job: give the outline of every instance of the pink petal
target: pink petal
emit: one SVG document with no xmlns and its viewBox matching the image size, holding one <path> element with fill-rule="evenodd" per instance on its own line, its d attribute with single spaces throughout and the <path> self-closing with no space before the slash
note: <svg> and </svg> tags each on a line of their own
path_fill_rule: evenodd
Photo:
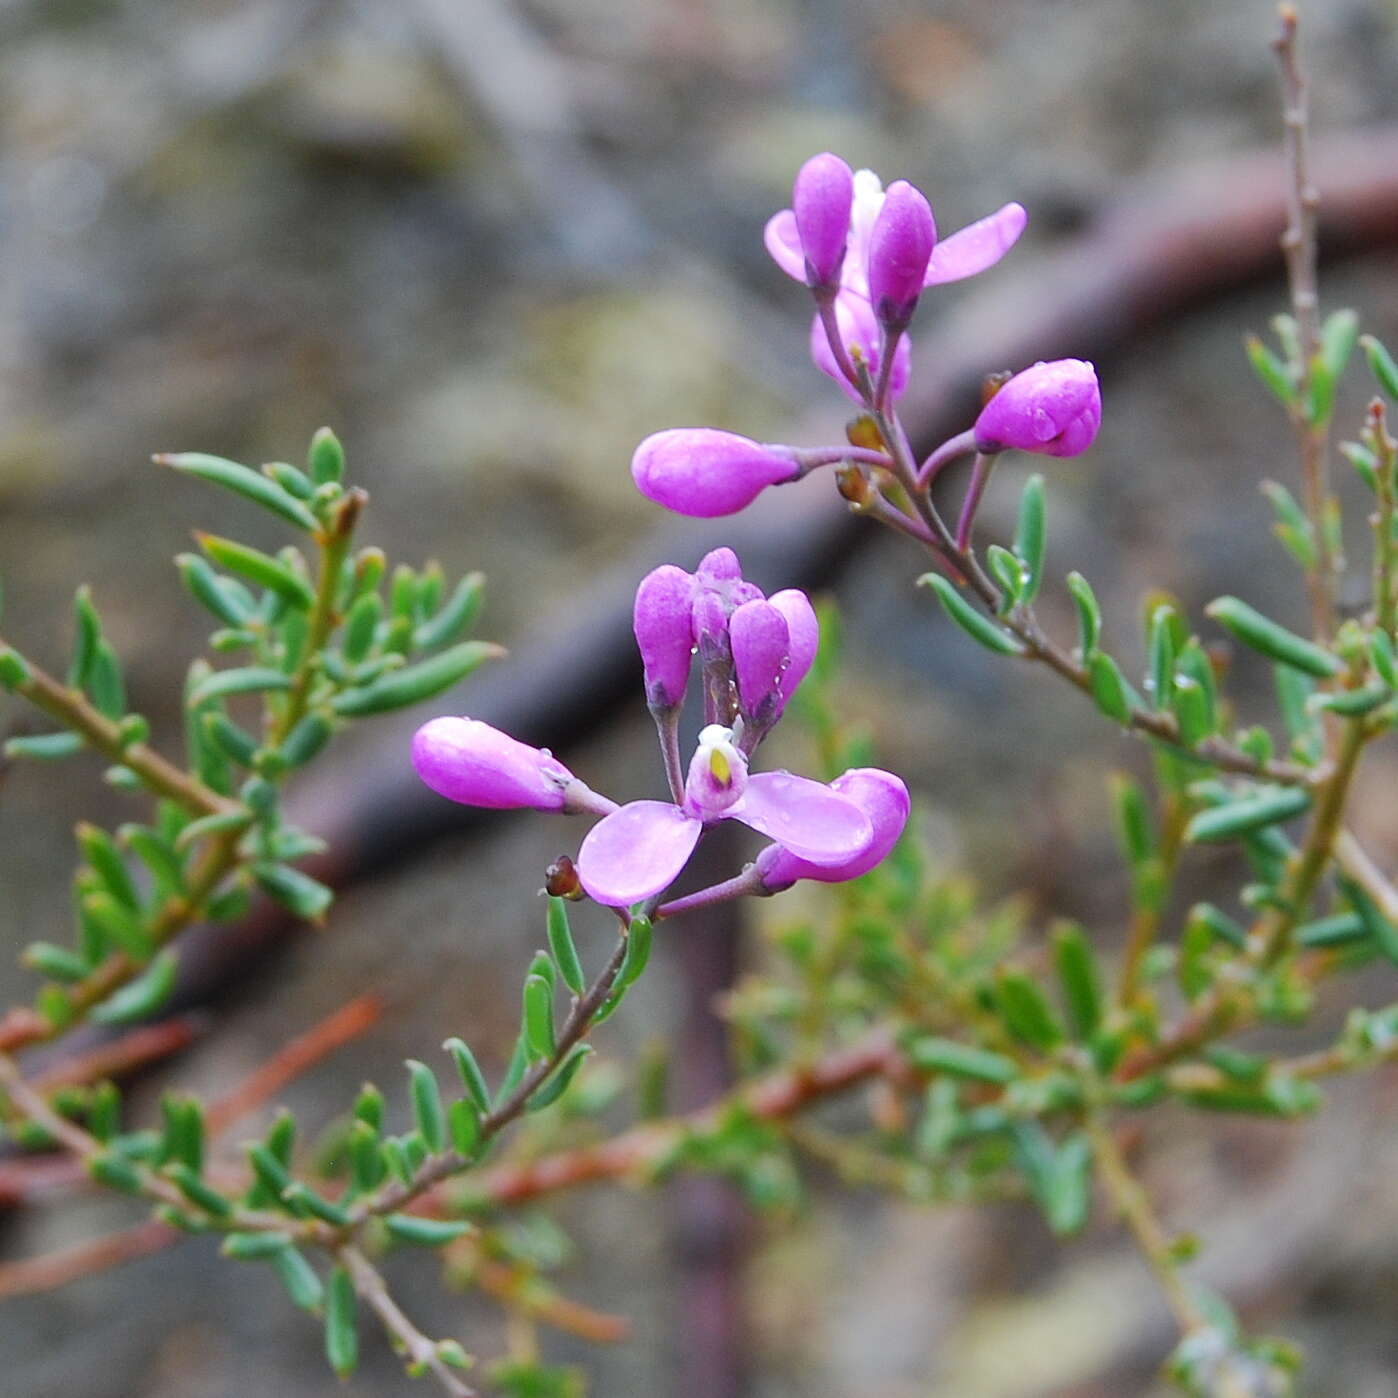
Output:
<svg viewBox="0 0 1398 1398">
<path fill-rule="evenodd" d="M 854 803 L 824 784 L 783 771 L 751 774 L 743 799 L 728 814 L 770 838 L 800 858 L 822 865 L 839 864 L 857 857 L 874 837 L 870 817 Z"/>
<path fill-rule="evenodd" d="M 780 211 L 769 220 L 764 229 L 764 244 L 769 254 L 783 272 L 804 284 L 806 279 L 805 258 L 793 210 L 789 208 Z"/>
<path fill-rule="evenodd" d="M 627 907 L 666 889 L 684 868 L 698 840 L 703 824 L 671 803 L 645 800 L 627 804 L 603 819 L 586 835 L 575 863 L 583 888 L 596 902 L 612 907 Z"/>
<path fill-rule="evenodd" d="M 779 681 L 780 702 L 783 708 L 809 671 L 817 653 L 819 644 L 819 622 L 815 611 L 807 595 L 798 589 L 786 589 L 772 595 L 770 604 L 781 613 L 787 624 L 789 641 L 789 662 Z"/>
<path fill-rule="evenodd" d="M 997 263 L 1017 241 L 1027 222 L 1027 213 L 1019 203 L 1009 203 L 996 212 L 960 230 L 937 245 L 930 258 L 923 284 L 929 286 L 957 281 L 982 272 Z"/>
</svg>

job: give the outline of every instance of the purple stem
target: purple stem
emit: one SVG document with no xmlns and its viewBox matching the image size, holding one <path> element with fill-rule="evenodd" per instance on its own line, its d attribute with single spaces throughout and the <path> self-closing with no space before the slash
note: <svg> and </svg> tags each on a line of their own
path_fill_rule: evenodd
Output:
<svg viewBox="0 0 1398 1398">
<path fill-rule="evenodd" d="M 732 878 L 661 905 L 656 909 L 655 920 L 665 918 L 731 901 L 744 896 L 766 896 L 767 892 L 755 865 L 749 865 L 740 873 Z"/>
<path fill-rule="evenodd" d="M 957 525 L 956 544 L 958 551 L 965 553 L 969 546 L 975 516 L 998 454 L 994 453 L 978 453 L 974 464 L 972 476 Z"/>
<path fill-rule="evenodd" d="M 917 483 L 924 489 L 930 488 L 945 467 L 962 456 L 970 454 L 976 450 L 975 429 L 969 429 L 941 443 L 924 461 L 917 474 Z"/>
<path fill-rule="evenodd" d="M 878 411 L 883 411 L 886 406 L 887 393 L 898 342 L 903 332 L 902 328 L 885 325 L 882 330 L 882 340 L 879 372 L 873 395 L 873 406 Z"/>
<path fill-rule="evenodd" d="M 837 367 L 855 388 L 861 388 L 861 381 L 842 342 L 834 309 L 834 294 L 829 291 L 818 291 L 814 293 L 820 320 Z"/>
<path fill-rule="evenodd" d="M 680 750 L 679 733 L 681 705 L 672 705 L 662 709 L 652 708 L 651 713 L 655 723 L 667 779 L 674 802 L 679 805 L 683 802 L 685 791 L 685 777 Z"/>
<path fill-rule="evenodd" d="M 794 455 L 803 472 L 822 466 L 844 461 L 851 461 L 888 468 L 893 464 L 888 454 L 874 449 L 856 447 L 848 444 L 794 449 Z"/>
</svg>

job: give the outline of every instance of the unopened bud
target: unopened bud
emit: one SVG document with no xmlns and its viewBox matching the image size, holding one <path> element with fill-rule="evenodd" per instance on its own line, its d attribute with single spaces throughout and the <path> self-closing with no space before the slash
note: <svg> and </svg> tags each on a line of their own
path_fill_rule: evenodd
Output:
<svg viewBox="0 0 1398 1398">
<path fill-rule="evenodd" d="M 548 866 L 545 872 L 545 880 L 544 891 L 550 896 L 576 901 L 585 897 L 585 893 L 579 880 L 573 860 L 564 853 Z"/>
</svg>

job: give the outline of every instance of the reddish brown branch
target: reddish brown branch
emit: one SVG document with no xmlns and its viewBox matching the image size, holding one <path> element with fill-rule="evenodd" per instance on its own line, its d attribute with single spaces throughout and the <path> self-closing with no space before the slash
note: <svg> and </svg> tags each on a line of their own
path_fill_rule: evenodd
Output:
<svg viewBox="0 0 1398 1398">
<path fill-rule="evenodd" d="M 136 1029 L 57 1064 L 34 1078 L 33 1083 L 37 1090 L 49 1093 L 65 1087 L 90 1084 L 105 1078 L 120 1079 L 141 1068 L 177 1053 L 193 1042 L 201 1032 L 202 1024 L 198 1016 L 185 1015 Z"/>
<path fill-rule="evenodd" d="M 88 1240 L 68 1248 L 21 1260 L 0 1263 L 0 1299 L 52 1290 L 84 1277 L 162 1250 L 183 1235 L 160 1220 L 152 1219 L 130 1228 Z"/>
</svg>

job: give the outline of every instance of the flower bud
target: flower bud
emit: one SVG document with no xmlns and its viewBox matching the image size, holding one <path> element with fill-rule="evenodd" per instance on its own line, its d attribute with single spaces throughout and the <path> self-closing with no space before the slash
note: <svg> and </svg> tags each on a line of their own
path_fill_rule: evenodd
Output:
<svg viewBox="0 0 1398 1398">
<path fill-rule="evenodd" d="M 633 456 L 632 475 L 639 490 L 647 498 L 679 514 L 706 519 L 735 513 L 749 505 L 764 488 L 795 479 L 802 473 L 794 454 L 786 448 L 761 444 L 741 436 L 710 428 L 667 429 L 643 440 Z"/>
<path fill-rule="evenodd" d="M 779 701 L 777 711 L 778 716 L 813 665 L 819 645 L 819 624 L 816 612 L 807 594 L 798 589 L 785 589 L 774 594 L 769 600 L 771 606 L 781 613 L 786 623 L 789 638 L 788 663 L 779 680 Z"/>
<path fill-rule="evenodd" d="M 756 866 L 766 891 L 778 892 L 803 879 L 825 882 L 843 882 L 869 872 L 886 857 L 901 835 L 910 812 L 910 799 L 906 786 L 897 776 L 879 769 L 866 768 L 849 770 L 829 784 L 831 788 L 863 811 L 872 826 L 872 836 L 858 854 L 838 864 L 816 864 L 798 857 L 778 844 L 768 846 L 758 855 Z"/>
<path fill-rule="evenodd" d="M 1083 360 L 1068 359 L 1036 364 L 1011 378 L 986 404 L 975 424 L 976 448 L 985 454 L 1012 448 L 1059 457 L 1075 456 L 1093 443 L 1101 421 L 1100 390 L 1093 366 Z"/>
<path fill-rule="evenodd" d="M 653 709 L 670 709 L 682 703 L 689 676 L 693 649 L 692 614 L 697 583 L 694 577 L 675 565 L 662 565 L 646 576 L 637 589 L 633 612 L 633 628 L 643 663 L 646 700 Z"/>
<path fill-rule="evenodd" d="M 562 854 L 546 867 L 544 892 L 551 896 L 573 901 L 579 900 L 585 896 L 573 859 L 566 854 Z"/>
<path fill-rule="evenodd" d="M 565 790 L 576 780 L 571 772 L 547 751 L 530 747 L 485 723 L 466 717 L 441 716 L 428 722 L 415 733 L 412 746 L 412 760 L 420 778 L 437 793 L 462 804 L 495 809 L 531 808 L 558 811 L 566 806 Z"/>
<path fill-rule="evenodd" d="M 868 258 L 869 300 L 880 321 L 891 327 L 901 328 L 907 325 L 917 304 L 936 240 L 936 231 L 931 208 L 924 195 L 905 181 L 895 181 L 889 188 L 870 235 Z"/>
<path fill-rule="evenodd" d="M 853 175 L 849 166 L 837 156 L 827 152 L 811 157 L 801 168 L 794 183 L 792 206 L 805 265 L 806 280 L 812 288 L 828 289 L 837 283 L 846 252 L 854 190 Z"/>
<path fill-rule="evenodd" d="M 761 722 L 769 718 L 780 696 L 780 681 L 789 660 L 789 637 L 787 623 L 781 611 L 770 602 L 755 600 L 736 608 L 729 622 L 729 634 L 741 711 L 747 719 Z"/>
</svg>

